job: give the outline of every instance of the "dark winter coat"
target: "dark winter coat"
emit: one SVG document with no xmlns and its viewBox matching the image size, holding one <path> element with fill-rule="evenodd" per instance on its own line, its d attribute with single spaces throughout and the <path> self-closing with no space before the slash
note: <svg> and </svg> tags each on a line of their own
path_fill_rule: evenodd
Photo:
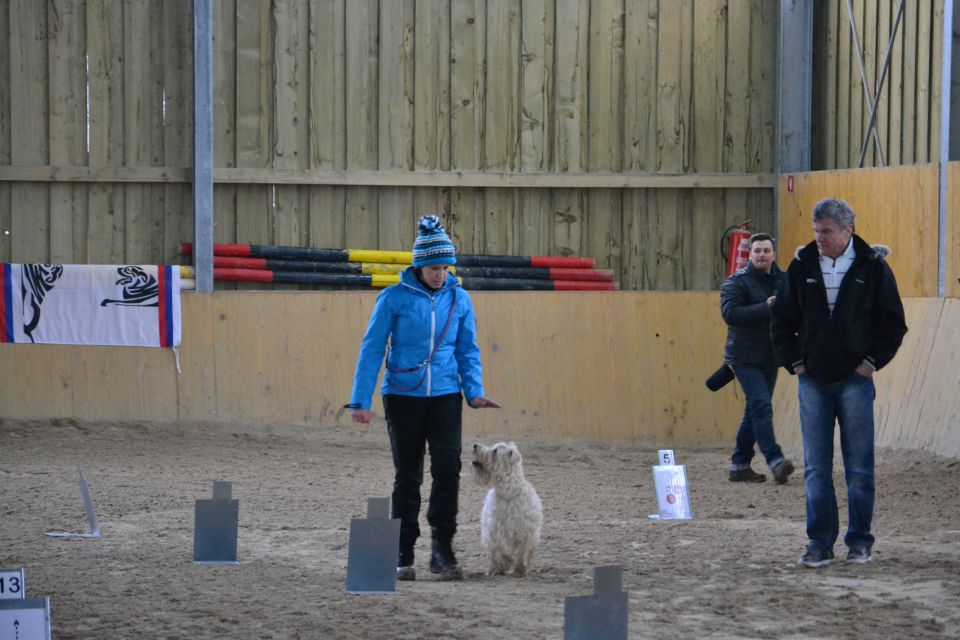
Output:
<svg viewBox="0 0 960 640">
<path fill-rule="evenodd" d="M 853 238 L 855 259 L 842 281 L 831 317 L 816 243 L 812 242 L 800 250 L 788 269 L 785 289 L 775 302 L 772 326 L 774 345 L 783 363 L 791 373 L 802 363 L 807 373 L 818 382 L 829 384 L 847 378 L 865 359 L 879 370 L 893 359 L 907 331 L 904 310 L 893 273 L 883 257 L 885 253 L 870 246 L 855 234 Z"/>
<path fill-rule="evenodd" d="M 771 312 L 767 300 L 781 289 L 785 280 L 785 273 L 774 263 L 769 274 L 757 269 L 752 262 L 726 279 L 721 288 L 721 313 L 728 327 L 724 364 L 771 367 L 777 364 L 771 342 L 770 329 Z"/>
</svg>

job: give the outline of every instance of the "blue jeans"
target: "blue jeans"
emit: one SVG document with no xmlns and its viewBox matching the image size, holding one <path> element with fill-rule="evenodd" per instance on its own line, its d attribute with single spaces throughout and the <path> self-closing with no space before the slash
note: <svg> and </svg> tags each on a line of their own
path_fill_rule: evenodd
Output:
<svg viewBox="0 0 960 640">
<path fill-rule="evenodd" d="M 783 453 L 774 436 L 772 405 L 771 399 L 776 383 L 777 369 L 752 366 L 733 366 L 734 372 L 746 398 L 744 415 L 736 437 L 736 443 L 732 458 L 732 470 L 749 468 L 754 454 L 754 444 L 758 446 L 770 467 L 783 459 Z"/>
<path fill-rule="evenodd" d="M 840 440 L 848 498 L 848 528 L 844 539 L 845 545 L 873 547 L 874 537 L 870 532 L 875 498 L 874 437 L 873 403 L 875 398 L 874 381 L 854 372 L 841 381 L 823 385 L 805 374 L 799 375 L 799 405 L 804 458 L 804 474 L 806 498 L 807 532 L 811 545 L 821 549 L 832 549 L 839 533 L 838 509 L 833 481 L 834 423 L 839 422 Z"/>
</svg>

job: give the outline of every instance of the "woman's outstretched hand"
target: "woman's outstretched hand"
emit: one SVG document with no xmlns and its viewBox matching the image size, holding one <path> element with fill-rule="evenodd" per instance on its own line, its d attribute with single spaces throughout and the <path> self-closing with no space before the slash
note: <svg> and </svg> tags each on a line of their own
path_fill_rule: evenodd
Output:
<svg viewBox="0 0 960 640">
<path fill-rule="evenodd" d="M 369 410 L 357 409 L 351 410 L 351 416 L 353 421 L 358 423 L 365 424 L 369 424 L 372 418 L 372 412 Z"/>
<path fill-rule="evenodd" d="M 469 400 L 469 405 L 474 408 L 500 408 L 500 406 L 494 402 L 484 397 L 476 397 Z"/>
</svg>

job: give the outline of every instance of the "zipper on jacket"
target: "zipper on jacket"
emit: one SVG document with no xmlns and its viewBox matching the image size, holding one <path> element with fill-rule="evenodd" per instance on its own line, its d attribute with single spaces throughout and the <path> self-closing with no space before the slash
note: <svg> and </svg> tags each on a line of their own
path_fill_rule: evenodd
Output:
<svg viewBox="0 0 960 640">
<path fill-rule="evenodd" d="M 436 324 L 436 302 L 435 295 L 430 294 L 431 308 L 431 323 L 430 340 L 427 347 L 432 350 L 434 345 Z M 426 382 L 426 396 L 431 397 L 432 369 L 432 363 L 427 363 Z"/>
</svg>

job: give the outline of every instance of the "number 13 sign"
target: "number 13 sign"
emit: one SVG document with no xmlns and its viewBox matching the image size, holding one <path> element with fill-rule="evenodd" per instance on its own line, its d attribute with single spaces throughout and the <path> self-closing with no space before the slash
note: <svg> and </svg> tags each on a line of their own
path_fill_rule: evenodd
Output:
<svg viewBox="0 0 960 640">
<path fill-rule="evenodd" d="M 25 599 L 25 587 L 24 572 L 22 568 L 18 570 L 0 570 L 0 599 Z"/>
</svg>

